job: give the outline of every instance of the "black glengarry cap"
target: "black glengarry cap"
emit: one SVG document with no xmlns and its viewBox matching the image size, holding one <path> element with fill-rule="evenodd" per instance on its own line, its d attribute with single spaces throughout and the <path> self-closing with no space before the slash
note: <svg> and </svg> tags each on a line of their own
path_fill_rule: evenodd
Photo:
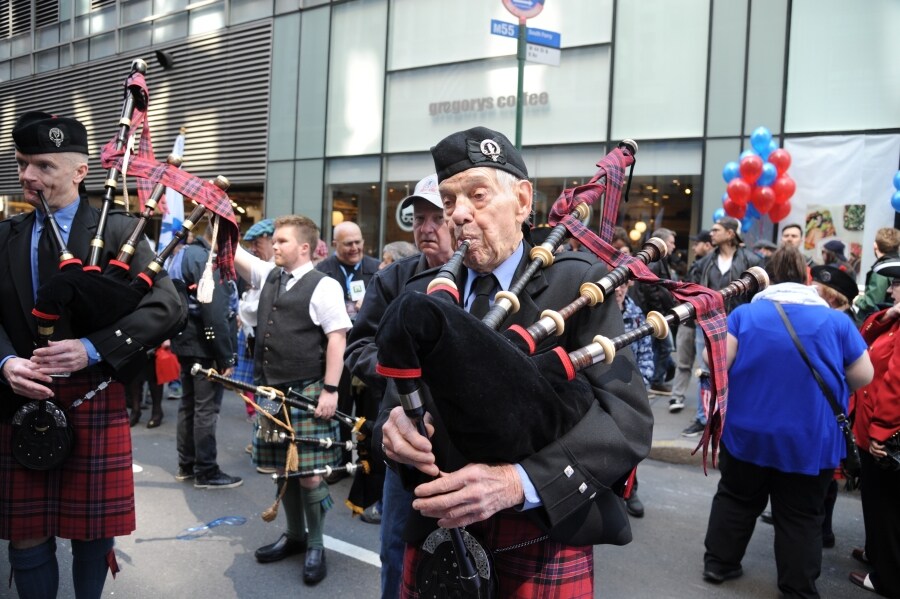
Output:
<svg viewBox="0 0 900 599">
<path fill-rule="evenodd" d="M 74 118 L 56 116 L 45 112 L 33 111 L 22 114 L 17 120 L 12 133 L 16 149 L 26 155 L 39 154 L 73 152 L 89 155 L 88 148 L 87 133 L 83 124 Z"/>
<path fill-rule="evenodd" d="M 452 134 L 442 140 L 431 149 L 439 183 L 467 169 L 478 167 L 496 168 L 510 173 L 520 179 L 528 179 L 527 168 L 519 152 L 505 135 L 484 127 L 476 127 Z"/>
</svg>

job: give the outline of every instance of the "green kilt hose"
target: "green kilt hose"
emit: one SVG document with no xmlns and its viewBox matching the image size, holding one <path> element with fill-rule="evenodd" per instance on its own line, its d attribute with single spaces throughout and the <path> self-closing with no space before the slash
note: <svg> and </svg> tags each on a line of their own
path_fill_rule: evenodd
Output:
<svg viewBox="0 0 900 599">
<path fill-rule="evenodd" d="M 338 440 L 339 424 L 336 420 L 323 420 L 315 418 L 311 412 L 288 406 L 291 423 L 295 436 L 300 437 L 329 438 Z M 306 444 L 298 444 L 299 471 L 340 465 L 341 449 L 338 445 L 327 448 Z M 253 463 L 261 467 L 284 469 L 286 462 L 287 443 L 273 443 L 264 441 L 258 434 L 253 437 Z M 298 390 L 306 397 L 317 401 L 322 391 L 323 379 L 309 380 L 274 386 L 287 394 L 289 387 Z M 265 417 L 257 415 L 257 432 L 260 423 Z"/>
<path fill-rule="evenodd" d="M 492 556 L 495 571 L 499 581 L 499 597 L 506 599 L 593 599 L 593 547 L 567 545 L 548 539 L 542 529 L 532 522 L 527 514 L 505 509 L 484 521 L 471 524 L 466 528 Z M 406 599 L 418 599 L 416 576 L 418 565 L 423 555 L 423 549 L 407 544 L 404 556 L 403 573 L 400 596 Z"/>
<path fill-rule="evenodd" d="M 80 540 L 91 540 L 131 534 L 136 529 L 131 437 L 123 384 L 112 382 L 108 387 L 66 414 L 73 426 L 75 441 L 72 454 L 60 468 L 48 472 L 25 469 L 13 458 L 11 450 L 0 452 L 0 538 L 16 541 L 51 536 Z M 56 378 L 51 386 L 55 394 L 52 401 L 64 410 L 107 379 L 97 367 L 72 374 L 69 378 Z M 9 420 L 0 421 L 0 442 L 4 448 L 11 448 L 13 431 Z"/>
</svg>

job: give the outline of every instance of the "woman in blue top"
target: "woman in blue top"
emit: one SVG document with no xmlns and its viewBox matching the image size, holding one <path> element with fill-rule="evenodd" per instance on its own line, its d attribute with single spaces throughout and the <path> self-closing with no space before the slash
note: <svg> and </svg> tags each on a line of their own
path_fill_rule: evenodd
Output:
<svg viewBox="0 0 900 599">
<path fill-rule="evenodd" d="M 705 542 L 704 579 L 715 584 L 742 575 L 741 561 L 758 517 L 771 497 L 775 534 L 774 546 L 779 589 L 786 597 L 818 597 L 815 581 L 820 575 L 825 494 L 835 468 L 845 455 L 845 444 L 830 405 L 793 342 L 774 304 L 781 303 L 810 359 L 846 412 L 849 393 L 870 381 L 874 372 L 863 340 L 850 319 L 830 307 L 807 282 L 807 265 L 797 249 L 787 244 L 774 253 L 767 267 L 772 285 L 755 296 L 751 303 L 738 307 L 728 318 L 727 357 L 730 390 L 719 464 L 721 479 L 713 500 Z"/>
</svg>

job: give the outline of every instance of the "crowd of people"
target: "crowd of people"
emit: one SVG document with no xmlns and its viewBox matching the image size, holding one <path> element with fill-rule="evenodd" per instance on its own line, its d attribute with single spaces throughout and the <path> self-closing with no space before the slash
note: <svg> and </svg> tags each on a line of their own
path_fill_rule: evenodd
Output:
<svg viewBox="0 0 900 599">
<path fill-rule="evenodd" d="M 130 428 L 139 422 L 145 383 L 152 397 L 151 429 L 162 424 L 163 384 L 169 380 L 156 355 L 173 351 L 180 365 L 175 478 L 204 490 L 234 489 L 245 481 L 218 468 L 216 426 L 225 388 L 221 383 L 191 374 L 194 363 L 245 383 L 267 387 L 310 404 L 267 407 L 264 397 L 248 395 L 247 450 L 257 470 L 277 480 L 271 517 L 284 521 L 277 540 L 254 551 L 261 565 L 303 554 L 303 582 L 312 586 L 328 576 L 323 524 L 334 503 L 330 487 L 352 470 L 341 466 L 367 457 L 364 489 L 346 502 L 354 515 L 381 527 L 381 597 L 418 597 L 434 589 L 462 593 L 470 582 L 443 562 L 440 546 L 459 533 L 492 556 L 492 575 L 482 580 L 504 597 L 594 597 L 593 545 L 631 542 L 630 517 L 642 517 L 645 509 L 637 494 L 636 466 L 649 452 L 653 424 L 650 397 L 667 396 L 670 414 L 690 408 L 691 420 L 681 435 L 696 438 L 706 430 L 708 409 L 699 390 L 693 404 L 688 389 L 708 371 L 704 334 L 692 321 L 677 326 L 666 339 L 644 337 L 609 360 L 574 373 L 553 392 L 588 396 L 587 410 L 550 442 L 502 460 L 470 455 L 430 392 L 409 391 L 404 376 L 381 362 L 396 342 L 380 333 L 410 294 L 425 292 L 462 241 L 469 242 L 453 285 L 466 319 L 451 342 L 464 344 L 499 292 L 509 290 L 530 263 L 533 188 L 522 155 L 502 133 L 482 127 L 452 133 L 431 148 L 435 172 L 423 177 L 399 208 L 413 211 L 412 242 L 387 243 L 380 262 L 368 254 L 359 225 L 346 221 L 333 228 L 331 253 L 316 222 L 303 215 L 285 215 L 255 223 L 234 255 L 237 284 L 218 276 L 212 227 L 194 234 L 134 311 L 85 331 L 60 318 L 53 340 L 41 345 L 41 332 L 30 315 L 37 291 L 47 280 L 47 204 L 74 256 L 86 257 L 99 214 L 82 193 L 88 158 L 85 128 L 77 120 L 32 112 L 20 116 L 13 133 L 23 193 L 35 210 L 0 223 L 0 242 L 31 260 L 0 256 L 10 274 L 0 285 L 0 394 L 0 537 L 8 539 L 13 582 L 20 597 L 55 597 L 58 584 L 56 537 L 72 539 L 74 585 L 77 598 L 100 597 L 108 571 L 116 572 L 114 537 L 135 531 Z M 886 596 L 900 596 L 900 516 L 895 506 L 900 483 L 900 410 L 894 333 L 900 325 L 900 231 L 886 227 L 876 233 L 875 262 L 860 293 L 839 240 L 824 245 L 822 265 L 801 255 L 802 227 L 784 226 L 779 244 L 764 240 L 746 248 L 740 221 L 726 217 L 691 237 L 690 265 L 666 257 L 649 265 L 656 276 L 722 290 L 752 266 L 766 267 L 772 285 L 752 298 L 737 296 L 727 300 L 727 362 L 731 391 L 720 453 L 720 482 L 711 506 L 701 577 L 714 585 L 742 575 L 741 561 L 756 522 L 770 502 L 779 590 L 786 596 L 815 597 L 823 547 L 834 546 L 829 520 L 850 425 L 860 452 L 865 544 L 852 553 L 869 571 L 849 573 L 853 583 Z M 641 326 L 649 311 L 668 312 L 677 300 L 661 285 L 629 283 L 616 288 L 614 300 L 574 315 L 559 336 L 537 348 L 572 351 L 589 344 L 597 333 L 611 338 Z M 574 239 L 549 269 L 536 271 L 523 285 L 519 311 L 507 317 L 499 329 L 529 324 L 577 296 L 580 284 L 599 279 L 607 268 Z M 17 414 L 49 400 L 67 416 L 78 440 L 66 462 L 53 469 L 37 469 L 16 458 Z M 100 266 L 110 261 L 129 232 L 129 215 L 113 213 Z M 372 426 L 364 446 L 352 450 L 355 434 L 332 418 L 337 412 L 363 418 Z M 505 392 L 496 377 L 483 375 L 483 386 L 466 390 L 475 405 Z M 472 371 L 491 372 L 491 348 L 472 347 Z M 652 232 L 675 257 L 676 232 L 660 227 Z M 422 369 L 439 372 L 462 367 L 427 358 Z M 631 254 L 629 237 L 618 228 L 611 245 Z M 136 252 L 149 263 L 150 245 L 142 242 Z M 303 439 L 327 439 L 349 443 L 303 444 Z M 212 292 L 198 293 L 212 270 Z"/>
</svg>

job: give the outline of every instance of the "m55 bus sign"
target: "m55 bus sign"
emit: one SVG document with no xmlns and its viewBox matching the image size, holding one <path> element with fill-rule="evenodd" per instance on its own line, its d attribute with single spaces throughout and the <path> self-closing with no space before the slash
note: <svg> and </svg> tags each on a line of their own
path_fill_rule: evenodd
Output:
<svg viewBox="0 0 900 599">
<path fill-rule="evenodd" d="M 530 44 L 534 44 L 557 49 L 561 48 L 561 33 L 529 27 L 526 27 L 526 41 Z M 513 23 L 492 19 L 491 22 L 491 34 L 513 38 L 518 38 L 518 25 Z"/>
</svg>

